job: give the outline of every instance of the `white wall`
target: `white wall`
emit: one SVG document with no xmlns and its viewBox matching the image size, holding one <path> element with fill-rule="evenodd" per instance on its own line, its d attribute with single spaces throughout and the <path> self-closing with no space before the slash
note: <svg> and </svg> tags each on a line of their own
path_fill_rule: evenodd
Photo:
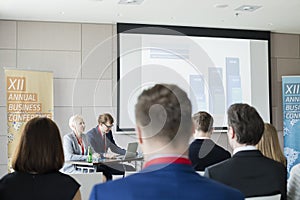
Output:
<svg viewBox="0 0 300 200">
<path fill-rule="evenodd" d="M 69 23 L 37 22 L 15 21 L 0 21 L 0 132 L 0 177 L 7 172 L 7 142 L 5 86 L 3 67 L 10 67 L 21 69 L 45 70 L 54 72 L 54 119 L 57 123 L 63 135 L 69 132 L 68 124 L 68 120 L 71 115 L 75 113 L 82 114 L 86 122 L 87 130 L 97 125 L 97 116 L 103 112 L 109 112 L 116 117 L 116 59 L 117 45 L 115 36 L 116 34 L 116 29 L 115 25 L 109 24 L 91 24 Z M 272 46 L 271 53 L 272 61 L 271 65 L 272 83 L 272 100 L 273 120 L 274 124 L 278 130 L 282 131 L 281 84 L 281 75 L 300 75 L 299 35 L 279 34 L 272 34 L 272 38 L 271 42 Z M 119 145 L 125 147 L 128 141 L 134 141 L 136 136 L 123 134 L 124 135 L 116 135 L 116 140 Z M 226 148 L 228 148 L 227 138 L 225 134 L 216 133 L 212 138 Z"/>
</svg>

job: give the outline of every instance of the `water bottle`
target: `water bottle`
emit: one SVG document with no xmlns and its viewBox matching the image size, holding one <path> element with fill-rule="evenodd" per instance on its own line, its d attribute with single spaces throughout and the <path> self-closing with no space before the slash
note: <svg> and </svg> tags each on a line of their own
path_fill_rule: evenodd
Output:
<svg viewBox="0 0 300 200">
<path fill-rule="evenodd" d="M 87 162 L 92 163 L 93 162 L 92 151 L 91 146 L 88 146 L 88 151 L 87 158 Z"/>
</svg>

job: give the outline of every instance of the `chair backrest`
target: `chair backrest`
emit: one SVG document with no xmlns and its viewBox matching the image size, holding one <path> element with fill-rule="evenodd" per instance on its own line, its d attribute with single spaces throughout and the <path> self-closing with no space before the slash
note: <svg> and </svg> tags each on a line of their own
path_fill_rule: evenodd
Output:
<svg viewBox="0 0 300 200">
<path fill-rule="evenodd" d="M 103 176 L 102 172 L 99 172 L 95 173 L 91 173 L 73 174 L 68 174 L 72 177 L 81 185 L 80 190 L 82 199 L 84 200 L 88 200 L 92 189 L 95 184 L 98 184 L 103 182 Z"/>
<path fill-rule="evenodd" d="M 196 171 L 199 175 L 204 176 L 205 171 Z"/>
<path fill-rule="evenodd" d="M 277 195 L 262 196 L 254 197 L 250 197 L 244 199 L 246 200 L 280 200 L 281 196 L 281 194 L 275 194 Z"/>
<path fill-rule="evenodd" d="M 125 177 L 138 173 L 138 171 L 125 171 Z"/>
</svg>

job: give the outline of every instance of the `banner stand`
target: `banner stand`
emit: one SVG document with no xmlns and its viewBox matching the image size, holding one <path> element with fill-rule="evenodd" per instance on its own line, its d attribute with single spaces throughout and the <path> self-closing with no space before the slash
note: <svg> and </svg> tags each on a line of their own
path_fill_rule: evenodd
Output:
<svg viewBox="0 0 300 200">
<path fill-rule="evenodd" d="M 40 116 L 44 117 L 53 118 L 53 73 L 51 72 L 34 71 L 26 70 L 9 69 L 5 69 L 6 90 L 7 112 L 7 123 L 8 145 L 8 168 L 11 172 L 11 159 L 14 153 L 15 149 L 18 144 L 21 132 L 26 122 L 35 117 Z"/>
<path fill-rule="evenodd" d="M 287 166 L 288 178 L 292 167 L 300 162 L 300 154 L 299 156 L 300 150 L 300 76 L 282 76 L 282 92 L 283 114 L 283 122 L 284 144 L 284 153 L 287 159 Z"/>
</svg>

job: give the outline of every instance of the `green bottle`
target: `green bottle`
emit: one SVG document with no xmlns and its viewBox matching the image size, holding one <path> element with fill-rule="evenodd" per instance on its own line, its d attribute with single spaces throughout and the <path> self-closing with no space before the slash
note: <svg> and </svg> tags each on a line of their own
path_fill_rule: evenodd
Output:
<svg viewBox="0 0 300 200">
<path fill-rule="evenodd" d="M 87 162 L 92 163 L 93 161 L 92 155 L 92 151 L 91 146 L 88 146 L 88 152 L 87 157 L 88 155 L 87 160 Z"/>
</svg>

